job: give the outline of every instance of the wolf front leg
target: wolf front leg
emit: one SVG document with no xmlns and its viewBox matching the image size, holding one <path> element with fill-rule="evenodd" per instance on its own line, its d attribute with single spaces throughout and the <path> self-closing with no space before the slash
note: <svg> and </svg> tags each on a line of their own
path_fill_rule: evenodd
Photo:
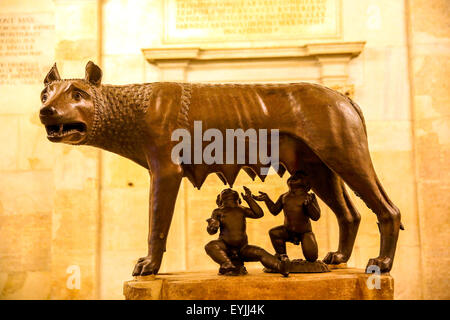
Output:
<svg viewBox="0 0 450 320">
<path fill-rule="evenodd" d="M 174 165 L 169 165 L 164 167 L 158 167 L 157 170 L 152 170 L 151 177 L 151 184 L 149 208 L 149 225 L 148 248 L 148 255 L 138 260 L 133 272 L 133 276 L 141 276 L 158 273 L 161 263 L 163 255 L 166 249 L 166 243 L 175 205 L 176 200 L 179 189 L 182 176 L 180 168 Z"/>
</svg>

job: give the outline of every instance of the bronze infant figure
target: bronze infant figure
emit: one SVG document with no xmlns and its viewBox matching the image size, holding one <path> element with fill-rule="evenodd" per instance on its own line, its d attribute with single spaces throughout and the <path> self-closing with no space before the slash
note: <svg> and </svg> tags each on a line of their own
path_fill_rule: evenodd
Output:
<svg viewBox="0 0 450 320">
<path fill-rule="evenodd" d="M 312 189 L 336 215 L 339 226 L 339 242 L 337 251 L 328 253 L 323 261 L 328 264 L 338 264 L 348 261 L 352 252 L 361 217 L 345 188 L 346 183 L 378 217 L 380 240 L 380 255 L 368 261 L 368 266 L 375 265 L 383 272 L 391 271 L 399 233 L 402 227 L 400 211 L 389 198 L 376 174 L 370 157 L 365 122 L 359 106 L 347 96 L 318 84 L 306 83 L 272 84 L 213 84 L 160 82 L 124 85 L 105 85 L 101 83 L 102 73 L 100 68 L 92 62 L 87 62 L 84 79 L 61 79 L 55 64 L 44 79 L 45 87 L 41 93 L 40 119 L 47 132 L 47 137 L 50 141 L 78 145 L 89 145 L 101 148 L 125 157 L 148 169 L 150 178 L 148 254 L 137 261 L 132 275 L 156 274 L 159 270 L 166 247 L 167 238 L 181 181 L 184 176 L 199 190 L 209 173 L 216 173 L 222 181 L 232 187 L 241 168 L 254 179 L 257 174 L 263 182 L 266 175 L 259 170 L 268 164 L 259 162 L 255 163 L 173 163 L 171 153 L 177 142 L 171 140 L 172 133 L 180 127 L 193 133 L 196 121 L 201 121 L 205 130 L 213 128 L 223 134 L 229 129 L 279 131 L 279 160 L 278 173 L 281 177 L 286 171 L 292 175 L 299 169 L 316 178 L 311 183 Z"/>
<path fill-rule="evenodd" d="M 305 259 L 310 262 L 315 262 L 318 257 L 318 248 L 314 233 L 313 234 L 310 220 L 317 221 L 320 217 L 320 208 L 314 193 L 308 193 L 310 187 L 305 180 L 305 174 L 299 170 L 287 180 L 289 191 L 280 196 L 275 204 L 266 193 L 260 191 L 260 196 L 253 196 L 254 200 L 264 201 L 270 213 L 276 216 L 283 210 L 285 218 L 284 225 L 273 228 L 269 232 L 270 237 L 277 256 L 281 257 L 286 255 L 286 242 L 291 242 L 296 245 L 301 244 L 302 249 Z"/>
<path fill-rule="evenodd" d="M 250 218 L 257 219 L 263 217 L 264 213 L 260 206 L 253 200 L 251 192 L 248 188 L 244 187 L 245 192 L 242 196 L 249 206 L 249 208 L 240 205 L 241 201 L 238 193 L 230 188 L 223 190 L 218 196 L 216 202 L 218 206 L 213 212 L 211 218 L 207 219 L 208 225 L 207 230 L 210 235 L 215 234 L 220 229 L 219 239 L 209 242 L 205 247 L 206 252 L 216 263 L 220 264 L 219 274 L 228 275 L 243 275 L 247 273 L 243 263 L 246 261 L 260 261 L 265 267 L 278 272 L 284 276 L 288 276 L 290 264 L 287 256 L 279 259 L 262 248 L 248 244 L 248 240 L 246 232 L 246 218 Z"/>
<path fill-rule="evenodd" d="M 314 193 L 308 193 L 311 188 L 305 173 L 301 171 L 298 171 L 287 180 L 289 191 L 281 195 L 275 203 L 270 198 L 266 193 L 260 191 L 260 196 L 253 195 L 253 198 L 258 201 L 264 201 L 271 214 L 275 216 L 284 211 L 284 224 L 274 228 L 269 231 L 270 238 L 277 257 L 281 259 L 287 258 L 286 246 L 286 242 L 290 242 L 296 245 L 301 245 L 302 251 L 306 261 L 299 259 L 291 260 L 291 272 L 329 272 L 328 267 L 322 262 L 317 260 L 318 256 L 318 246 L 312 228 L 310 220 L 317 221 L 320 217 L 320 208 L 318 202 Z M 272 270 L 265 270 L 269 272 Z"/>
</svg>

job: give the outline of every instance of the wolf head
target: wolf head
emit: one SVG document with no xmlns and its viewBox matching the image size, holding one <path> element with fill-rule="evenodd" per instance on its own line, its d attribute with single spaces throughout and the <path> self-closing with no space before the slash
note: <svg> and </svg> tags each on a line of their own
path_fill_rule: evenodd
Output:
<svg viewBox="0 0 450 320">
<path fill-rule="evenodd" d="M 93 133 L 96 127 L 95 107 L 99 102 L 102 73 L 101 69 L 90 60 L 86 66 L 86 70 L 85 79 L 61 79 L 55 63 L 44 80 L 45 89 L 41 92 L 41 97 L 42 105 L 40 111 L 40 120 L 45 127 L 47 132 L 47 138 L 53 142 L 61 142 L 71 144 L 84 144 Z"/>
</svg>

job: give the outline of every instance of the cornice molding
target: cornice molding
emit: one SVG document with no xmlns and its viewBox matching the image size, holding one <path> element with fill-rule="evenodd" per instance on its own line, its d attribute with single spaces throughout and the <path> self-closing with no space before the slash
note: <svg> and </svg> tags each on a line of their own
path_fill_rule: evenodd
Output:
<svg viewBox="0 0 450 320">
<path fill-rule="evenodd" d="M 181 47 L 169 46 L 141 49 L 145 58 L 149 63 L 156 64 L 163 62 L 185 62 L 189 63 L 199 61 L 228 60 L 263 59 L 296 58 L 319 58 L 325 56 L 345 56 L 353 58 L 359 55 L 363 50 L 365 42 L 340 42 L 307 44 L 302 46 L 276 47 L 227 48 L 212 48 L 190 47 Z"/>
</svg>

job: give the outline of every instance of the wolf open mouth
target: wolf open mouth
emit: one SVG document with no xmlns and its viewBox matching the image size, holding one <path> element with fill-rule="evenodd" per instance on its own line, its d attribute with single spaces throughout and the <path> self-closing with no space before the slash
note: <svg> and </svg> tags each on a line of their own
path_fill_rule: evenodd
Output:
<svg viewBox="0 0 450 320">
<path fill-rule="evenodd" d="M 83 134 L 86 133 L 86 126 L 84 123 L 80 122 L 73 122 L 75 123 L 70 123 L 51 125 L 45 125 L 48 137 L 64 137 L 70 135 L 74 133 L 79 133 Z"/>
</svg>

